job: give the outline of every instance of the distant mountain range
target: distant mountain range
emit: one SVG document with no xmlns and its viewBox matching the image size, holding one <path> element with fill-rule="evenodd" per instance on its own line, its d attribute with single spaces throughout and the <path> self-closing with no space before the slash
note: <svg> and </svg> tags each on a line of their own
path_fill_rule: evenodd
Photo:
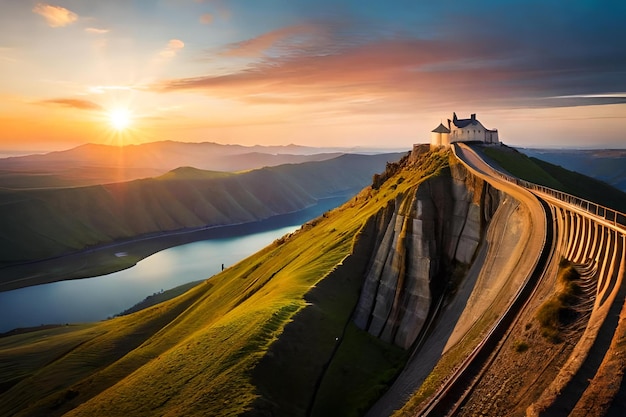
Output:
<svg viewBox="0 0 626 417">
<path fill-rule="evenodd" d="M 284 164 L 327 160 L 345 153 L 371 153 L 364 149 L 352 148 L 320 148 L 295 145 L 279 146 L 256 146 L 224 145 L 210 142 L 190 143 L 171 141 L 162 141 L 136 145 L 116 146 L 97 144 L 85 144 L 69 150 L 0 159 L 0 187 L 11 188 L 41 188 L 79 186 L 118 182 L 157 176 L 179 167 L 190 166 L 200 169 L 216 171 L 234 172 Z"/>
<path fill-rule="evenodd" d="M 79 187 L 31 189 L 0 189 L 0 265 L 51 257 L 118 240 L 130 239 L 144 234 L 210 226 L 219 226 L 258 221 L 272 216 L 301 210 L 315 204 L 318 199 L 340 195 L 352 195 L 370 183 L 373 174 L 383 171 L 387 163 L 399 159 L 402 154 L 358 155 L 345 154 L 328 160 L 283 165 L 236 173 L 209 171 L 188 167 L 177 168 L 159 177 L 132 181 Z"/>
<path fill-rule="evenodd" d="M 519 150 L 532 157 L 543 160 L 570 170 L 578 172 L 605 182 L 625 192 L 626 192 L 626 149 L 604 149 L 588 150 L 554 149 L 527 149 L 519 148 Z"/>
</svg>

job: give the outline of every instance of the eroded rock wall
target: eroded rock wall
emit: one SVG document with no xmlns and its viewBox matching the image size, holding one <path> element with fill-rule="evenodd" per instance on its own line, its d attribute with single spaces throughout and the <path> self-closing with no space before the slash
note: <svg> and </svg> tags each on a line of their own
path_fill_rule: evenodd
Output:
<svg viewBox="0 0 626 417">
<path fill-rule="evenodd" d="M 501 200 L 500 193 L 481 180 L 474 177 L 462 165 L 454 164 L 442 174 L 425 180 L 414 190 L 398 197 L 376 216 L 376 229 L 370 235 L 377 238 L 354 317 L 356 325 L 387 342 L 392 343 L 407 349 L 415 342 L 428 318 L 434 300 L 438 300 L 444 293 L 454 264 L 470 264 L 482 239 L 487 224 Z"/>
</svg>

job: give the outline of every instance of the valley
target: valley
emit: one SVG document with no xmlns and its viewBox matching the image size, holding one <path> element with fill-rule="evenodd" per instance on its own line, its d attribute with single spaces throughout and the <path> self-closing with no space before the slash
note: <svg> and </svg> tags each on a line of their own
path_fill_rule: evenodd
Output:
<svg viewBox="0 0 626 417">
<path fill-rule="evenodd" d="M 65 274 L 70 278 L 78 278 L 106 273 L 130 267 L 139 260 L 163 247 L 184 239 L 188 232 L 226 226 L 242 225 L 306 209 L 325 199 L 354 193 L 370 181 L 372 175 L 383 168 L 387 162 L 399 158 L 398 154 L 345 155 L 325 161 L 270 167 L 239 173 L 205 171 L 194 168 L 179 168 L 159 177 L 128 182 L 56 189 L 0 190 L 0 270 L 4 270 L 0 284 L 6 289 L 30 283 L 22 280 L 36 267 L 33 263 L 62 256 L 75 256 L 80 263 L 86 261 L 85 256 L 94 260 L 87 269 L 79 271 L 62 269 L 57 273 L 35 279 L 32 283 L 49 282 Z M 109 254 L 122 251 L 126 242 L 131 245 L 133 240 L 139 242 L 142 248 L 135 257 L 113 257 Z"/>
<path fill-rule="evenodd" d="M 0 417 L 626 417 L 626 33 L 626 1 L 444 2 L 408 1 L 171 0 L 151 1 L 2 1 L 0 22 Z"/>
<path fill-rule="evenodd" d="M 458 149 L 429 151 L 427 146 L 416 146 L 411 153 L 374 176 L 373 182 L 343 205 L 308 222 L 297 230 L 176 298 L 123 317 L 92 324 L 50 329 L 0 339 L 0 400 L 0 413 L 12 415 L 157 415 L 334 416 L 443 414 L 538 415 L 565 405 L 567 416 L 599 409 L 592 402 L 596 391 L 603 397 L 600 415 L 617 415 L 610 403 L 623 395 L 621 375 L 609 372 L 623 363 L 622 323 L 615 316 L 624 304 L 623 292 L 624 260 L 622 218 L 616 216 L 609 232 L 592 226 L 596 218 L 583 213 L 577 199 L 530 184 L 511 176 L 517 167 L 564 186 L 572 175 L 553 167 L 546 169 L 506 147 L 477 148 L 474 162 Z M 599 299 L 571 301 L 576 309 L 585 306 L 574 328 L 557 320 L 556 333 L 547 333 L 536 314 L 555 293 L 563 259 L 573 263 L 590 295 L 598 288 Z M 540 384 L 536 373 L 518 364 L 532 359 L 542 371 Z M 595 183 L 576 177 L 583 199 Z M 576 382 L 589 380 L 579 403 Z M 602 265 L 595 268 L 585 260 L 592 254 Z M 580 369 L 577 357 L 590 357 Z"/>
</svg>

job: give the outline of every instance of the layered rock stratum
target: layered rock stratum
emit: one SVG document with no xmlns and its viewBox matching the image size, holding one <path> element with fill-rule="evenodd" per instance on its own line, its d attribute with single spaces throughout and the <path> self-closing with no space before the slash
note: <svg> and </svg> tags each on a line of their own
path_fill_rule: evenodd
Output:
<svg viewBox="0 0 626 417">
<path fill-rule="evenodd" d="M 424 181 L 415 192 L 399 196 L 377 215 L 377 228 L 374 239 L 377 243 L 364 283 L 354 320 L 358 327 L 383 340 L 406 349 L 411 347 L 425 324 L 434 301 L 439 299 L 448 283 L 448 276 L 456 269 L 467 269 L 473 260 L 480 242 L 484 239 L 487 225 L 504 199 L 502 194 L 487 183 L 471 176 L 462 165 L 453 165 L 448 173 Z"/>
</svg>

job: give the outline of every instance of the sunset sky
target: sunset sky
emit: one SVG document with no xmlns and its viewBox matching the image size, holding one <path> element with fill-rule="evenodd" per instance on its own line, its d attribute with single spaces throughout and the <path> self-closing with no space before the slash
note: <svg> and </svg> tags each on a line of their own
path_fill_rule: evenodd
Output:
<svg viewBox="0 0 626 417">
<path fill-rule="evenodd" d="M 429 141 L 429 132 L 454 111 L 463 118 L 474 112 L 487 128 L 497 128 L 504 143 L 517 146 L 568 147 L 626 147 L 626 2 L 618 0 L 463 1 L 265 0 L 60 0 L 49 3 L 25 0 L 0 0 L 0 153 L 60 150 L 86 143 L 128 144 L 159 140 L 251 144 L 409 148 L 413 143 Z"/>
</svg>

